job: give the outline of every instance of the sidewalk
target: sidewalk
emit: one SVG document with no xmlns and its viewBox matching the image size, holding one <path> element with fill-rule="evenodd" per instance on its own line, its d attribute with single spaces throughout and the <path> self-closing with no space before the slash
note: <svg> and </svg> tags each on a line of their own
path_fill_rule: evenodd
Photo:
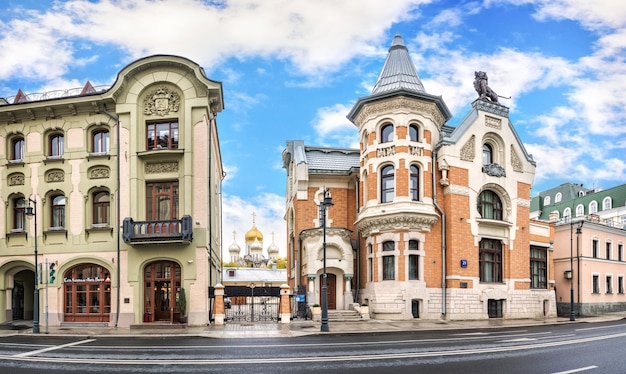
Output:
<svg viewBox="0 0 626 374">
<path fill-rule="evenodd" d="M 626 320 L 626 311 L 599 316 L 585 317 L 577 317 L 576 321 L 571 321 L 566 317 L 539 319 L 507 320 L 497 319 L 474 321 L 449 321 L 427 320 L 393 321 L 371 319 L 357 322 L 329 322 L 329 332 L 320 332 L 321 323 L 309 320 L 293 320 L 289 324 L 271 323 L 230 323 L 220 326 L 215 325 L 195 327 L 188 327 L 184 325 L 164 325 L 153 328 L 99 327 L 84 325 L 67 327 L 49 326 L 46 333 L 45 325 L 40 325 L 40 334 L 50 336 L 76 336 L 87 337 L 110 336 L 193 336 L 213 338 L 254 338 L 293 337 L 320 334 L 350 334 L 401 331 L 420 331 L 450 329 L 476 329 L 532 326 L 571 323 L 590 323 L 606 321 Z M 0 329 L 0 336 L 23 334 L 32 334 L 32 322 L 28 321 L 10 328 Z"/>
</svg>

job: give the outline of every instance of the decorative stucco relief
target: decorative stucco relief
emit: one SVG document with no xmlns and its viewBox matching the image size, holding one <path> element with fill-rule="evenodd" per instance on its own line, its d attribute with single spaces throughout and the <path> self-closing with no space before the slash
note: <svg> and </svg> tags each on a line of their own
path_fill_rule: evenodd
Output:
<svg viewBox="0 0 626 374">
<path fill-rule="evenodd" d="M 61 170 L 51 170 L 46 174 L 45 179 L 47 183 L 63 182 L 64 180 L 64 172 Z"/>
<path fill-rule="evenodd" d="M 485 125 L 488 127 L 500 130 L 502 126 L 502 122 L 501 119 L 485 115 Z"/>
<path fill-rule="evenodd" d="M 180 105 L 180 95 L 174 91 L 170 91 L 166 86 L 161 85 L 144 99 L 144 114 L 149 115 L 154 115 L 165 116 L 172 112 L 178 112 Z"/>
<path fill-rule="evenodd" d="M 110 172 L 109 168 L 105 167 L 95 167 L 89 170 L 89 178 L 92 179 L 98 179 L 109 178 L 110 174 Z"/>
<path fill-rule="evenodd" d="M 512 145 L 510 149 L 511 163 L 512 167 L 514 171 L 519 172 L 523 172 L 523 166 L 521 160 L 515 151 Z"/>
<path fill-rule="evenodd" d="M 145 173 L 148 174 L 163 173 L 178 172 L 178 162 L 172 161 L 173 162 L 151 163 L 145 163 Z"/>
<path fill-rule="evenodd" d="M 444 188 L 444 195 L 452 194 L 465 196 L 469 196 L 470 194 L 470 188 L 466 186 L 456 185 L 452 184 Z"/>
<path fill-rule="evenodd" d="M 25 178 L 24 174 L 20 173 L 15 173 L 8 176 L 8 186 L 24 185 L 25 183 Z"/>
<path fill-rule="evenodd" d="M 473 161 L 475 157 L 475 135 L 472 135 L 470 139 L 465 143 L 461 149 L 461 152 L 460 157 L 462 160 L 469 161 Z"/>
<path fill-rule="evenodd" d="M 402 230 L 419 231 L 426 232 L 430 231 L 432 226 L 437 222 L 438 217 L 434 215 L 392 215 L 394 216 L 371 217 L 363 220 L 357 224 L 357 228 L 364 236 L 368 236 L 373 232 L 384 232 Z"/>
<path fill-rule="evenodd" d="M 415 99 L 411 99 L 404 97 L 398 97 L 391 100 L 387 100 L 370 104 L 365 104 L 359 114 L 355 119 L 354 123 L 360 127 L 364 122 L 369 117 L 392 112 L 398 109 L 408 109 L 412 111 L 425 113 L 431 116 L 431 117 L 438 127 L 441 127 L 445 122 L 444 118 L 439 111 L 434 103 L 431 103 Z"/>
</svg>

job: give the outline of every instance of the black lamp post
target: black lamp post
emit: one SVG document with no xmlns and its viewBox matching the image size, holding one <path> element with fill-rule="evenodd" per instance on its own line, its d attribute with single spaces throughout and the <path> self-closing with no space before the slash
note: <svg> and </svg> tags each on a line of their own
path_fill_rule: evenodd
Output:
<svg viewBox="0 0 626 374">
<path fill-rule="evenodd" d="M 320 207 L 320 211 L 322 220 L 323 236 L 323 269 L 322 298 L 322 302 L 321 309 L 322 307 L 321 322 L 321 332 L 329 332 L 328 319 L 328 299 L 326 264 L 326 210 L 328 207 L 333 205 L 328 189 L 325 189 L 324 194 L 324 199 Z"/>
<path fill-rule="evenodd" d="M 573 276 L 573 221 L 570 221 L 570 321 L 575 321 L 574 297 Z M 582 232 L 582 227 L 585 221 L 579 221 L 576 231 L 577 237 L 577 249 L 578 247 L 579 236 Z"/>
<path fill-rule="evenodd" d="M 40 333 L 39 316 L 39 277 L 38 254 L 37 231 L 37 204 L 35 199 L 28 198 L 29 204 L 26 208 L 25 213 L 28 216 L 34 216 L 34 245 L 35 267 L 34 299 L 33 308 L 33 333 L 37 334 Z M 30 203 L 34 204 L 32 207 Z"/>
</svg>

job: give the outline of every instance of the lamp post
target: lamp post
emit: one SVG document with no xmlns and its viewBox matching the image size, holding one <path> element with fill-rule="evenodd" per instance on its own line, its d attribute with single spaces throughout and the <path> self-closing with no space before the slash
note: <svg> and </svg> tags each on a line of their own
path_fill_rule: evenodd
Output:
<svg viewBox="0 0 626 374">
<path fill-rule="evenodd" d="M 39 277 L 38 254 L 37 231 L 37 206 L 36 199 L 32 199 L 28 197 L 29 204 L 26 208 L 25 215 L 34 217 L 34 245 L 35 267 L 34 299 L 33 306 L 33 333 L 37 334 L 40 333 L 39 316 Z M 32 207 L 30 203 L 34 204 Z"/>
<path fill-rule="evenodd" d="M 574 297 L 573 276 L 573 221 L 570 221 L 570 321 L 575 321 Z M 577 227 L 576 231 L 577 239 L 577 250 L 578 248 L 579 236 L 582 232 L 582 227 L 585 221 L 579 221 Z"/>
<path fill-rule="evenodd" d="M 327 284 L 326 261 L 326 211 L 328 207 L 333 205 L 328 189 L 324 189 L 324 198 L 322 203 L 320 206 L 320 210 L 323 232 L 323 259 L 322 292 L 321 331 L 323 332 L 329 332 L 328 319 L 328 295 Z"/>
</svg>

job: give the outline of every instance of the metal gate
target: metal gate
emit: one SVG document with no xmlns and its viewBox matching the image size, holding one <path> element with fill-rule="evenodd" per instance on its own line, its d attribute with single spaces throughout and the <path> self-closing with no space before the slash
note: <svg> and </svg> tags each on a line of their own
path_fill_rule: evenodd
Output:
<svg viewBox="0 0 626 374">
<path fill-rule="evenodd" d="M 280 287 L 269 287 L 230 286 L 226 286 L 224 290 L 225 294 L 225 320 L 232 322 L 256 322 L 279 321 L 280 292 Z"/>
</svg>

